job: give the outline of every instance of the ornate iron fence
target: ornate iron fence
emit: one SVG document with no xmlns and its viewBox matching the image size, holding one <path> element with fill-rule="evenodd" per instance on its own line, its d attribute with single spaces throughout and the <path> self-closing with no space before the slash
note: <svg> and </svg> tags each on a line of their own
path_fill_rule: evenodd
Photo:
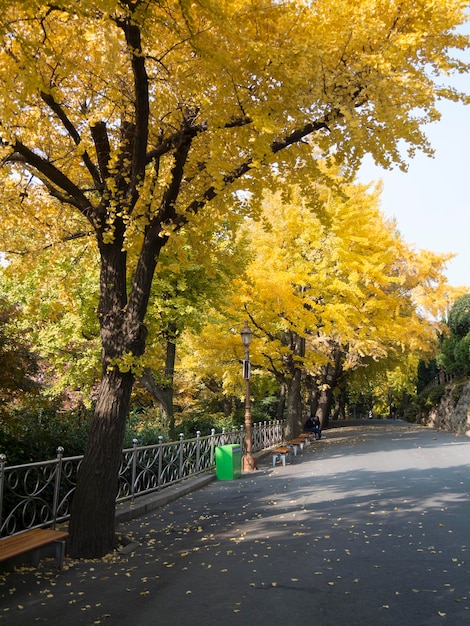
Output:
<svg viewBox="0 0 470 626">
<path fill-rule="evenodd" d="M 68 519 L 82 456 L 64 457 L 64 448 L 58 447 L 56 459 L 21 465 L 7 466 L 5 454 L 0 454 L 0 538 L 31 528 L 55 525 Z M 215 450 L 218 445 L 239 444 L 244 448 L 244 429 L 226 431 L 217 434 L 214 429 L 209 436 L 203 436 L 198 432 L 195 438 L 185 440 L 181 433 L 177 442 L 164 443 L 160 436 L 158 444 L 139 447 L 137 439 L 133 441 L 133 448 L 124 449 L 119 474 L 119 487 L 117 502 L 128 500 L 153 492 L 190 477 L 215 468 Z M 277 421 L 254 424 L 252 451 L 257 452 L 283 442 L 284 422 Z"/>
</svg>

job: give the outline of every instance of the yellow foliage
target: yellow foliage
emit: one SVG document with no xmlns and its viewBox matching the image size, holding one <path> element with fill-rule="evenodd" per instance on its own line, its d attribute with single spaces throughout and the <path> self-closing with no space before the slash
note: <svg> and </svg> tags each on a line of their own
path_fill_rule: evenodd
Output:
<svg viewBox="0 0 470 626">
<path fill-rule="evenodd" d="M 324 360 L 330 340 L 349 347 L 351 367 L 367 353 L 379 359 L 383 353 L 383 338 L 377 336 L 378 323 L 364 321 L 380 316 L 382 334 L 405 346 L 407 339 L 396 323 L 417 305 L 430 308 L 426 280 L 442 302 L 439 258 L 405 250 L 390 227 L 373 225 L 377 218 L 366 196 L 349 188 L 346 205 L 339 200 L 336 175 L 322 165 L 335 163 L 347 177 L 368 152 L 382 165 L 405 164 L 401 147 L 432 152 L 421 129 L 424 123 L 438 118 L 438 98 L 465 99 L 442 84 L 444 75 L 468 70 L 457 54 L 468 47 L 468 38 L 457 32 L 466 19 L 467 2 L 462 0 L 329 0 L 280 2 L 273 0 L 200 0 L 145 3 L 110 0 L 65 1 L 53 6 L 34 0 L 17 0 L 0 5 L 0 144 L 1 218 L 0 249 L 9 255 L 22 254 L 25 273 L 33 266 L 42 251 L 79 239 L 88 242 L 102 262 L 100 321 L 123 309 L 137 327 L 145 315 L 154 271 L 163 249 L 184 227 L 191 233 L 189 246 L 206 237 L 218 222 L 234 229 L 245 217 L 264 217 L 250 235 L 256 243 L 253 265 L 246 271 L 252 289 L 240 290 L 240 308 L 257 301 L 268 308 L 262 315 L 279 332 L 294 330 L 304 336 L 309 328 L 310 354 Z M 172 269 L 184 264 L 183 244 L 176 243 Z M 263 201 L 261 188 L 280 189 L 282 194 Z M 296 182 L 294 191 L 284 181 Z"/>
<path fill-rule="evenodd" d="M 443 272 L 449 256 L 424 251 L 417 253 L 399 237 L 394 224 L 382 216 L 378 208 L 380 193 L 359 185 L 343 184 L 338 192 L 316 186 L 312 193 L 325 203 L 320 220 L 309 201 L 303 197 L 295 186 L 289 188 L 290 198 L 287 203 L 288 191 L 265 194 L 262 220 L 246 222 L 246 235 L 251 241 L 253 258 L 243 277 L 235 281 L 230 315 L 241 320 L 247 313 L 256 329 L 251 351 L 253 362 L 265 369 L 283 371 L 284 358 L 290 351 L 282 338 L 291 332 L 305 339 L 306 351 L 298 364 L 314 374 L 340 350 L 343 370 L 353 370 L 375 361 L 407 360 L 409 354 L 428 355 L 435 351 L 438 325 L 433 316 L 455 296 L 454 290 L 448 286 Z"/>
<path fill-rule="evenodd" d="M 62 3 L 60 9 L 27 0 L 3 4 L 1 12 L 0 84 L 5 95 L 0 110 L 2 144 L 10 155 L 18 141 L 58 166 L 74 187 L 43 171 L 42 180 L 89 217 L 86 201 L 97 211 L 100 197 L 123 203 L 126 211 L 150 218 L 160 209 L 163 196 L 174 176 L 175 152 L 171 143 L 185 127 L 194 129 L 191 152 L 185 165 L 187 175 L 176 202 L 176 213 L 182 213 L 211 187 L 222 196 L 228 178 L 244 163 L 252 175 L 246 186 L 254 188 L 266 174 L 264 166 L 274 159 L 273 145 L 280 167 L 295 166 L 298 174 L 311 167 L 308 143 L 278 154 L 276 144 L 310 124 L 319 128 L 311 142 L 323 156 L 335 149 L 337 159 L 352 166 L 368 151 L 381 163 L 401 162 L 398 145 L 401 138 L 414 147 L 429 150 L 419 124 L 439 116 L 433 104 L 440 89 L 432 83 L 432 73 L 465 69 L 450 51 L 466 47 L 466 39 L 453 31 L 465 18 L 466 2 L 457 0 L 388 2 L 379 1 L 307 2 L 177 2 L 125 5 L 117 1 Z M 129 202 L 127 185 L 133 182 L 133 163 L 125 124 L 138 122 L 139 86 L 148 89 L 149 113 L 147 163 L 153 153 L 158 174 L 151 185 L 144 183 L 135 208 Z M 102 149 L 97 133 L 104 123 L 109 143 L 108 160 L 93 171 L 96 150 Z M 144 58 L 148 85 L 135 85 L 135 59 Z M 126 24 L 137 27 L 139 38 L 132 44 Z M 107 228 L 107 239 L 112 243 L 112 231 Z M 108 221 L 117 219 L 111 210 Z"/>
</svg>

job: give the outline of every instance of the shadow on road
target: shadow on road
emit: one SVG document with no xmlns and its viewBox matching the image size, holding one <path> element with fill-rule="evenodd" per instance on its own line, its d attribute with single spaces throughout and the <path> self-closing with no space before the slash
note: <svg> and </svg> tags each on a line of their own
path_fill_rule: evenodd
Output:
<svg viewBox="0 0 470 626">
<path fill-rule="evenodd" d="M 119 527 L 134 546 L 128 553 L 90 562 L 69 562 L 62 573 L 46 569 L 17 572 L 1 580 L 1 616 L 17 626 L 40 622 L 51 624 L 99 624 L 151 626 L 170 623 L 175 626 L 203 622 L 207 626 L 256 625 L 260 623 L 327 626 L 340 624 L 390 626 L 467 625 L 470 617 L 470 599 L 468 551 L 470 441 L 447 433 L 397 423 L 365 424 L 331 428 L 326 433 L 326 440 L 311 444 L 291 465 L 272 467 L 269 455 L 260 462 L 260 469 L 237 480 L 213 483 L 150 514 Z"/>
</svg>

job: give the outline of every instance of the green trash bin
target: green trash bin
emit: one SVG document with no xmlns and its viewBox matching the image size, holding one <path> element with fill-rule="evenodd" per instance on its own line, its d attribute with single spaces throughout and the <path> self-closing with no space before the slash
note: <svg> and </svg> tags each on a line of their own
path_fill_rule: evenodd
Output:
<svg viewBox="0 0 470 626">
<path fill-rule="evenodd" d="M 241 446 L 238 444 L 231 444 L 227 445 L 219 446 L 216 449 L 216 476 L 217 480 L 231 480 L 239 478 L 242 473 L 241 469 L 242 461 Z"/>
</svg>

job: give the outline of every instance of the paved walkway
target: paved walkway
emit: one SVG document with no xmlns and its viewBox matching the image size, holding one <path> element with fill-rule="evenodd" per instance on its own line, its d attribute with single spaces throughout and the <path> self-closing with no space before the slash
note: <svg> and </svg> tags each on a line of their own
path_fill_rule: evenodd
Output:
<svg viewBox="0 0 470 626">
<path fill-rule="evenodd" d="M 263 459 L 258 470 L 235 481 L 213 482 L 158 509 L 120 524 L 120 529 L 130 542 L 124 552 L 96 561 L 69 561 L 62 572 L 57 572 L 50 561 L 43 561 L 38 570 L 26 569 L 0 576 L 0 622 L 16 626 L 109 624 L 115 626 L 203 625 L 212 626 L 276 624 L 328 626 L 348 625 L 400 626 L 467 625 L 470 621 L 470 503 L 470 439 L 394 422 L 372 423 L 365 421 L 361 426 L 329 429 L 326 440 L 314 443 L 289 466 L 272 468 L 270 458 Z"/>
</svg>

